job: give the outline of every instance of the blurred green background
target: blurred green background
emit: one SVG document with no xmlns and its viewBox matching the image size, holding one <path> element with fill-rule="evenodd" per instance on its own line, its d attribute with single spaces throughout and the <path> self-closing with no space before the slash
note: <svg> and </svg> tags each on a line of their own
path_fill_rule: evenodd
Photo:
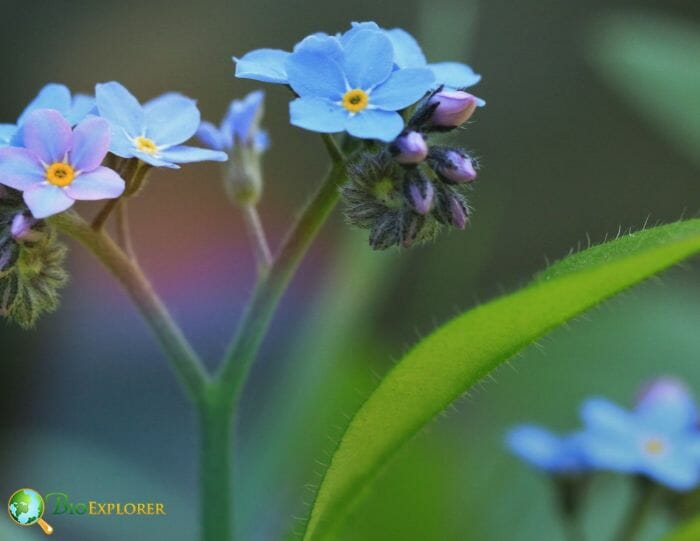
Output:
<svg viewBox="0 0 700 541">
<path fill-rule="evenodd" d="M 322 235 L 284 301 L 246 393 L 237 434 L 237 528 L 243 541 L 279 540 L 305 514 L 317 476 L 345 421 L 399 355 L 418 338 L 452 315 L 523 283 L 548 260 L 625 229 L 697 214 L 700 197 L 700 3 L 687 1 L 597 0 L 496 0 L 237 2 L 4 0 L 0 28 L 3 82 L 1 122 L 11 122 L 45 82 L 64 82 L 76 91 L 90 91 L 96 82 L 118 79 L 143 99 L 174 89 L 198 99 L 205 118 L 218 120 L 230 100 L 257 87 L 252 82 L 234 79 L 231 56 L 259 47 L 288 48 L 311 31 L 341 31 L 353 20 L 372 19 L 387 27 L 401 26 L 418 36 L 431 60 L 466 60 L 485 76 L 475 92 L 489 103 L 458 138 L 480 158 L 483 168 L 471 201 L 476 211 L 470 231 L 444 235 L 437 243 L 406 252 L 370 253 L 363 233 L 349 232 L 337 214 Z M 43 492 L 64 491 L 75 500 L 164 501 L 170 513 L 166 519 L 55 518 L 56 539 L 197 539 L 196 437 L 194 417 L 151 336 L 119 288 L 86 253 L 76 247 L 71 254 L 72 279 L 60 310 L 29 333 L 0 322 L 2 353 L 0 457 L 0 495 L 28 485 Z M 350 519 L 342 540 L 453 540 L 538 541 L 563 539 L 545 479 L 523 467 L 503 450 L 502 435 L 511 424 L 533 420 L 564 430 L 576 426 L 576 410 L 583 397 L 598 393 L 629 404 L 641 382 L 660 374 L 678 374 L 700 391 L 700 274 L 697 263 L 628 293 L 547 339 L 499 371 L 406 447 Z M 221 354 L 248 297 L 255 271 L 240 219 L 223 198 L 216 164 L 155 173 L 147 190 L 132 206 L 137 249 L 154 282 L 200 350 L 211 360 Z M 276 243 L 326 167 L 319 138 L 288 125 L 286 92 L 269 86 L 265 123 L 274 141 L 265 163 L 267 184 L 261 212 Z M 605 539 L 629 496 L 625 481 L 607 476 L 594 485 L 586 527 L 592 539 Z M 0 539 L 39 539 L 39 529 L 21 529 L 1 518 Z M 667 525 L 660 517 L 646 533 L 652 540 Z"/>
</svg>

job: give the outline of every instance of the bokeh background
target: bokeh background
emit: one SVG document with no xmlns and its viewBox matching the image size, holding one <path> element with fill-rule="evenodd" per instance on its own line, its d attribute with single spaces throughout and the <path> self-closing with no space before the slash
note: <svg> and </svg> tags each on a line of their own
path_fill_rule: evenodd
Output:
<svg viewBox="0 0 700 541">
<path fill-rule="evenodd" d="M 242 541 L 280 540 L 305 513 L 317 475 L 347 418 L 401 353 L 446 318 L 523 283 L 549 260 L 623 230 L 698 214 L 700 184 L 700 4 L 686 0 L 520 0 L 257 1 L 3 0 L 0 22 L 0 71 L 3 75 L 0 119 L 9 123 L 46 82 L 61 82 L 88 93 L 96 82 L 117 79 L 144 99 L 175 89 L 198 99 L 205 118 L 218 120 L 230 100 L 257 87 L 252 82 L 234 79 L 231 56 L 258 47 L 289 48 L 301 37 L 315 31 L 340 31 L 353 20 L 375 20 L 386 27 L 401 26 L 419 37 L 430 59 L 468 61 L 485 77 L 475 91 L 489 102 L 458 138 L 479 157 L 483 168 L 471 201 L 477 212 L 469 232 L 446 234 L 434 244 L 405 252 L 371 253 L 364 234 L 347 230 L 338 212 L 320 238 L 284 300 L 246 392 L 236 438 L 237 530 Z M 2 373 L 0 380 L 0 495 L 23 486 L 69 493 L 73 501 L 164 501 L 170 511 L 167 519 L 122 519 L 55 517 L 56 539 L 150 539 L 195 540 L 197 533 L 196 431 L 194 417 L 154 341 L 121 290 L 87 254 L 74 245 L 70 259 L 72 278 L 59 312 L 43 319 L 33 333 L 0 322 Z M 563 540 L 546 479 L 520 465 L 503 449 L 503 433 L 511 424 L 533 420 L 564 430 L 576 427 L 578 403 L 589 394 L 602 394 L 629 405 L 642 382 L 659 374 L 681 375 L 700 392 L 700 274 L 697 262 L 622 296 L 532 348 L 493 375 L 405 448 L 347 524 L 342 540 Z M 139 257 L 186 331 L 211 363 L 222 353 L 249 296 L 255 270 L 240 218 L 223 197 L 216 163 L 154 174 L 148 189 L 131 205 Z M 260 210 L 275 244 L 327 166 L 319 138 L 288 125 L 286 92 L 269 86 L 265 122 L 274 142 L 266 158 L 266 194 Z M 609 475 L 594 483 L 586 527 L 592 539 L 605 539 L 630 495 L 625 481 Z M 18 528 L 0 518 L 0 539 L 38 540 L 39 530 Z M 662 515 L 649 526 L 648 539 L 654 539 L 668 523 Z"/>
</svg>

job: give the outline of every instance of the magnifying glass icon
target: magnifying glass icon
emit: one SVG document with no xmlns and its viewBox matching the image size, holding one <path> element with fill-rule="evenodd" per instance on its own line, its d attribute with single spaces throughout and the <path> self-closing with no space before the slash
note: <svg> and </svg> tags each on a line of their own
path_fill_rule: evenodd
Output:
<svg viewBox="0 0 700 541">
<path fill-rule="evenodd" d="M 45 510 L 45 503 L 40 493 L 35 490 L 29 488 L 25 488 L 16 491 L 10 498 L 8 504 L 8 512 L 12 520 L 17 524 L 24 527 L 28 527 L 37 524 L 46 535 L 53 535 L 54 529 L 42 518 Z"/>
</svg>

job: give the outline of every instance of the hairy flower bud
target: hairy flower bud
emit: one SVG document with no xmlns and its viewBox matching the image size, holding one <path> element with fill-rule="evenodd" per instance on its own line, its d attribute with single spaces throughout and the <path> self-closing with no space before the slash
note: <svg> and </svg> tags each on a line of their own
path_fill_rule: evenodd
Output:
<svg viewBox="0 0 700 541">
<path fill-rule="evenodd" d="M 417 164 L 425 160 L 428 154 L 428 147 L 423 135 L 415 131 L 411 131 L 398 137 L 393 143 L 390 148 L 397 162 L 404 164 Z"/>
<path fill-rule="evenodd" d="M 229 162 L 225 165 L 226 169 L 224 182 L 227 193 L 232 202 L 238 205 L 256 205 L 262 195 L 263 186 L 261 161 L 262 153 L 253 145 L 246 145 L 240 144 L 232 149 Z"/>
<path fill-rule="evenodd" d="M 443 184 L 437 194 L 434 214 L 438 221 L 446 225 L 448 225 L 464 231 L 469 222 L 469 208 L 465 197 L 456 188 L 449 186 Z"/>
<path fill-rule="evenodd" d="M 13 239 L 19 242 L 34 242 L 40 239 L 42 234 L 40 232 L 32 230 L 32 228 L 38 221 L 22 212 L 15 215 L 12 221 L 10 230 Z"/>
<path fill-rule="evenodd" d="M 441 90 L 430 97 L 427 106 L 433 108 L 429 123 L 434 126 L 444 128 L 455 128 L 465 123 L 474 113 L 478 105 L 478 99 L 474 96 L 463 91 Z"/>
<path fill-rule="evenodd" d="M 404 183 L 404 195 L 407 201 L 413 210 L 419 214 L 424 215 L 429 213 L 432 209 L 435 192 L 433 183 L 423 174 L 419 171 L 411 171 L 406 175 Z"/>
<path fill-rule="evenodd" d="M 467 156 L 455 150 L 447 150 L 437 164 L 437 172 L 447 181 L 459 184 L 472 182 L 476 179 L 477 173 L 472 160 Z"/>
</svg>

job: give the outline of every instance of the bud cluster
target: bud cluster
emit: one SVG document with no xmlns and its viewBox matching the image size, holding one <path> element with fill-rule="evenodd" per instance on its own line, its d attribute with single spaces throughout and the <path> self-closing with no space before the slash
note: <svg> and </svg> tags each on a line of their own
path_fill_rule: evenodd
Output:
<svg viewBox="0 0 700 541">
<path fill-rule="evenodd" d="M 36 322 L 42 313 L 51 312 L 57 308 L 60 288 L 67 282 L 67 275 L 64 269 L 66 247 L 58 241 L 56 233 L 43 221 L 35 220 L 24 203 L 20 192 L 0 186 L 0 314 L 26 328 L 32 327 Z"/>
<path fill-rule="evenodd" d="M 396 246 L 409 247 L 420 242 L 434 239 L 442 226 L 464 230 L 469 222 L 470 210 L 465 190 L 477 177 L 475 161 L 462 149 L 450 146 L 430 144 L 431 134 L 448 132 L 460 127 L 472 116 L 481 101 L 466 92 L 437 89 L 419 103 L 401 135 L 391 143 L 377 150 L 363 153 L 349 170 L 349 183 L 342 189 L 346 207 L 345 214 L 350 224 L 370 230 L 369 245 L 378 250 Z"/>
</svg>

